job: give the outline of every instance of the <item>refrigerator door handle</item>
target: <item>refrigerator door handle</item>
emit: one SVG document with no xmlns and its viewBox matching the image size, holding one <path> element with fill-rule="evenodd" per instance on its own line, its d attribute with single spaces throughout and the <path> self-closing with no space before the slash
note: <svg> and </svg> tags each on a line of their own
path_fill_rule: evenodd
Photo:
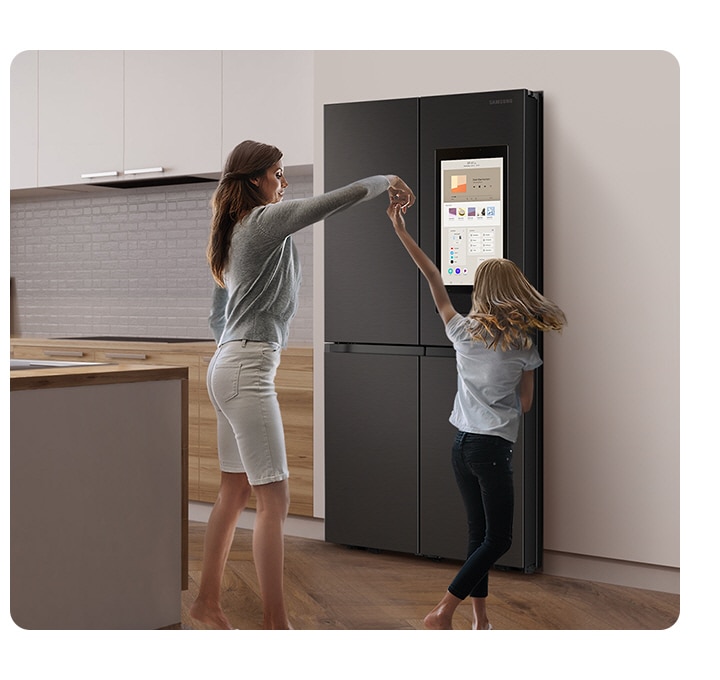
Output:
<svg viewBox="0 0 720 680">
<path fill-rule="evenodd" d="M 413 356 L 421 356 L 425 353 L 423 346 L 403 345 L 386 345 L 374 344 L 352 343 L 337 343 L 325 342 L 325 352 L 342 353 L 375 354 Z"/>
</svg>

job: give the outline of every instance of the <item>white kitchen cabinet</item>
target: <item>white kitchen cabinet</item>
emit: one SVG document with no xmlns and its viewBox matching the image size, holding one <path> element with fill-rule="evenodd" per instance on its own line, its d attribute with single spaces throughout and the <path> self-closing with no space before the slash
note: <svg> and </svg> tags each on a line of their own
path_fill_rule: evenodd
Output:
<svg viewBox="0 0 720 680">
<path fill-rule="evenodd" d="M 38 186 L 76 185 L 96 182 L 219 172 L 221 168 L 221 51 L 39 51 Z"/>
<path fill-rule="evenodd" d="M 13 63 L 11 96 L 13 153 L 12 188 L 74 186 L 109 181 L 192 175 L 215 175 L 221 171 L 225 158 L 238 142 L 248 138 L 273 144 L 283 150 L 285 166 L 313 165 L 313 51 L 43 51 L 20 54 Z"/>
<path fill-rule="evenodd" d="M 222 157 L 223 161 L 236 145 L 247 138 L 277 146 L 284 154 L 283 163 L 287 166 L 309 165 L 313 164 L 313 77 L 314 59 L 312 51 L 242 51 L 223 51 L 223 112 Z"/>
<path fill-rule="evenodd" d="M 38 56 L 39 75 L 38 126 L 38 186 L 51 186 L 77 184 L 89 181 L 82 176 L 89 174 L 121 173 L 123 166 L 123 51 L 39 51 Z"/>
<path fill-rule="evenodd" d="M 223 163 L 220 156 L 221 114 L 221 51 L 126 51 L 125 56 L 125 107 L 124 128 L 125 134 L 124 179 L 132 179 L 134 171 L 142 170 L 138 177 L 155 177 L 176 175 L 218 173 Z M 161 167 L 163 171 L 151 171 Z"/>
<path fill-rule="evenodd" d="M 11 90 L 10 103 L 10 158 L 11 162 L 10 177 L 10 189 L 31 188 L 37 186 L 38 113 L 38 51 L 24 51 L 17 55 L 11 64 L 10 83 Z"/>
</svg>

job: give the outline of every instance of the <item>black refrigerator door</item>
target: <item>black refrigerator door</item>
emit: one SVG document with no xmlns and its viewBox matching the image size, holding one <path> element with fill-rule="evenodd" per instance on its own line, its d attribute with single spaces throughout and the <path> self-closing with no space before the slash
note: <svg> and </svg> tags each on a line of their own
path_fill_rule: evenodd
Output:
<svg viewBox="0 0 720 680">
<path fill-rule="evenodd" d="M 462 560 L 466 559 L 467 527 L 465 511 L 454 477 L 451 460 L 451 453 L 456 430 L 448 421 L 457 389 L 457 377 L 454 354 L 450 348 L 427 349 L 435 356 L 423 356 L 420 360 L 420 464 L 419 553 L 426 556 Z M 538 422 L 538 411 L 534 410 L 524 416 L 518 439 L 513 448 L 513 459 L 515 498 L 512 547 L 496 563 L 496 567 L 518 569 L 531 573 L 541 566 L 542 522 L 541 495 L 538 482 L 541 478 L 535 429 Z"/>
<path fill-rule="evenodd" d="M 457 488 L 452 468 L 451 453 L 456 430 L 449 422 L 457 387 L 457 376 L 454 351 L 448 347 L 446 356 L 423 356 L 420 361 L 421 388 L 420 397 L 420 506 L 419 517 L 420 553 L 427 556 L 464 560 L 466 556 L 467 534 L 465 510 Z"/>
<path fill-rule="evenodd" d="M 504 257 L 515 261 L 534 285 L 540 286 L 542 196 L 541 117 L 541 93 L 532 93 L 526 90 L 474 93 L 420 98 L 420 194 L 423 198 L 420 208 L 420 246 L 437 263 L 438 206 L 435 150 L 487 146 L 508 146 L 507 182 L 505 199 L 506 225 Z M 450 344 L 439 321 L 427 286 L 422 286 L 420 296 L 420 344 L 446 346 Z M 451 299 L 460 313 L 465 314 L 470 310 L 470 294 L 449 288 Z"/>
<path fill-rule="evenodd" d="M 347 545 L 409 553 L 417 553 L 418 437 L 418 357 L 413 355 L 364 354 L 352 351 L 341 352 L 342 347 L 332 346 L 325 353 L 325 468 L 326 490 L 325 536 L 327 541 Z M 382 347 L 371 351 L 383 352 Z"/>
<path fill-rule="evenodd" d="M 362 203 L 326 219 L 324 240 L 325 294 L 325 340 L 332 342 L 349 342 L 417 345 L 419 337 L 418 290 L 419 273 L 397 238 L 386 213 L 388 198 L 383 196 Z M 397 174 L 416 192 L 418 181 L 417 150 L 417 99 L 326 105 L 324 111 L 325 137 L 324 175 L 326 192 L 367 176 L 382 174 Z M 417 239 L 418 209 L 416 205 L 405 214 L 408 231 Z"/>
</svg>

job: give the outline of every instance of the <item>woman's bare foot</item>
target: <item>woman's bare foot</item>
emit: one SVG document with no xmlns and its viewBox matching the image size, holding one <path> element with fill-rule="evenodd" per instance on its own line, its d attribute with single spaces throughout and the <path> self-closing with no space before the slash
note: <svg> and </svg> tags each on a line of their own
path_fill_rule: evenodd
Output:
<svg viewBox="0 0 720 680">
<path fill-rule="evenodd" d="M 190 616 L 197 621 L 214 629 L 221 630 L 230 630 L 234 629 L 222 610 L 219 606 L 209 606 L 196 599 L 190 609 Z"/>
</svg>

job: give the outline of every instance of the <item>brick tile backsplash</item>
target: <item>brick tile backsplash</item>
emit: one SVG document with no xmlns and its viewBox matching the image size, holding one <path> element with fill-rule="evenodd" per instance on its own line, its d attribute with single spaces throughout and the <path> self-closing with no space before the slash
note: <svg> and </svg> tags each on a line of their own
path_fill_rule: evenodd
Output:
<svg viewBox="0 0 720 680">
<path fill-rule="evenodd" d="M 68 197 L 10 199 L 10 272 L 16 288 L 15 335 L 30 337 L 49 337 L 93 335 L 211 338 L 208 321 L 212 282 L 205 255 L 210 219 L 209 201 L 216 184 L 207 184 L 120 190 L 116 189 L 89 194 L 68 192 Z M 300 256 L 303 274 L 298 312 L 291 325 L 290 344 L 312 344 L 312 303 L 313 229 L 305 228 L 293 237 Z M 287 198 L 300 198 L 312 195 L 312 174 L 290 177 Z"/>
</svg>

